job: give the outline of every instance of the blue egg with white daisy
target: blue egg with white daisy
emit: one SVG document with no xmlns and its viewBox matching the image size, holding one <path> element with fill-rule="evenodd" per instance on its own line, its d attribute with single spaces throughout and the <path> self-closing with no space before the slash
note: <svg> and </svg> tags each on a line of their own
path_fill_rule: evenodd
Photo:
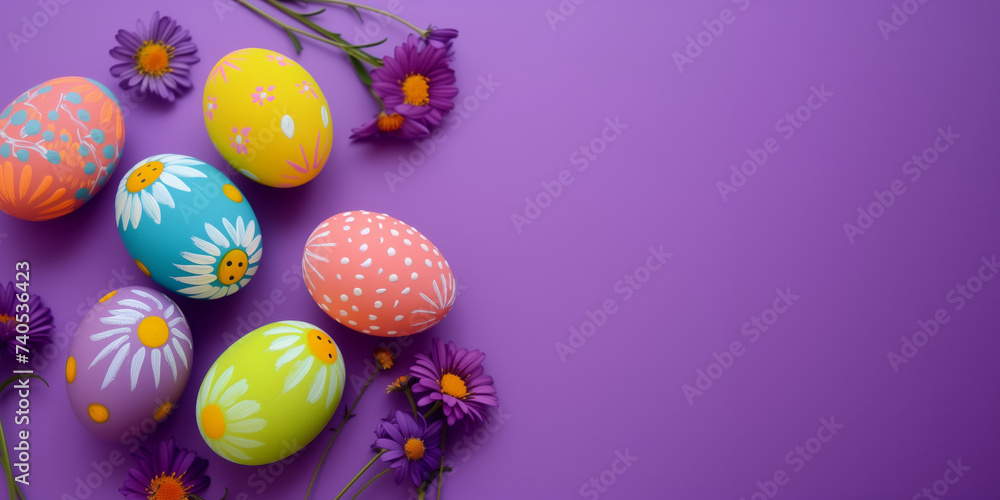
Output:
<svg viewBox="0 0 1000 500">
<path fill-rule="evenodd" d="M 163 154 L 149 157 L 139 162 L 124 175 L 118 186 L 115 204 L 115 217 L 119 233 L 126 248 L 141 271 L 165 288 L 180 295 L 196 299 L 218 299 L 235 293 L 247 285 L 257 272 L 262 253 L 262 243 L 259 224 L 249 202 L 232 182 L 216 168 L 193 157 L 174 154 Z"/>
</svg>

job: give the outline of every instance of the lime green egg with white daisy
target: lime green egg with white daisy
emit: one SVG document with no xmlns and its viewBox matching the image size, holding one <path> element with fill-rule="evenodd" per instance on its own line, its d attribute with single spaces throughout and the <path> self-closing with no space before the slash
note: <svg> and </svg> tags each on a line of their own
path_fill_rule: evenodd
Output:
<svg viewBox="0 0 1000 500">
<path fill-rule="evenodd" d="M 262 239 L 259 224 L 250 203 L 234 183 L 211 165 L 192 157 L 174 154 L 160 154 L 141 160 L 124 174 L 117 189 L 115 204 L 115 219 L 122 241 L 139 270 L 165 288 L 179 295 L 196 299 L 217 299 L 232 295 L 248 285 L 257 272 L 262 253 Z"/>
<path fill-rule="evenodd" d="M 339 348 L 329 335 L 314 325 L 297 321 L 282 321 L 263 326 L 247 334 L 222 353 L 209 369 L 199 389 L 195 411 L 198 429 L 206 443 L 220 456 L 235 463 L 247 465 L 263 465 L 286 458 L 306 446 L 328 425 L 338 406 L 344 389 L 345 365 Z"/>
</svg>

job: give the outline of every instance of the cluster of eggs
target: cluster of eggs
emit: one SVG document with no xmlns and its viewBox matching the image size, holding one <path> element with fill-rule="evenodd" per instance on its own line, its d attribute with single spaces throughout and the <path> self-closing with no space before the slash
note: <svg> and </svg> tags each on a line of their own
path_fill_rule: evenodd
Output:
<svg viewBox="0 0 1000 500">
<path fill-rule="evenodd" d="M 221 299 L 246 287 L 257 272 L 263 247 L 260 224 L 249 201 L 227 176 L 204 161 L 182 154 L 161 154 L 143 159 L 122 175 L 115 194 L 115 223 L 125 247 L 140 271 L 169 292 L 192 299 Z M 279 321 L 254 330 L 231 345 L 211 365 L 198 390 L 195 410 L 198 429 L 206 442 L 217 454 L 235 463 L 255 465 L 271 463 L 304 447 L 326 426 L 340 402 L 345 382 L 344 360 L 335 341 L 318 326 L 298 321 Z M 69 349 L 65 367 L 67 394 L 74 414 L 87 430 L 103 439 L 120 440 L 134 427 L 165 420 L 174 410 L 190 377 L 194 360 L 194 334 L 179 306 L 162 292 L 142 286 L 129 286 L 107 293 L 86 314 Z M 362 333 L 377 336 L 406 336 L 428 329 L 449 313 L 456 296 L 455 277 L 440 250 L 412 226 L 383 213 L 353 210 L 328 217 L 306 239 L 302 262 L 303 276 L 315 304 L 338 323 Z M 50 80 L 25 92 L 0 113 L 0 210 L 24 220 L 47 220 L 68 214 L 93 198 L 113 174 L 124 147 L 124 117 L 113 93 L 96 81 L 76 76 Z M 310 74 L 293 59 L 267 49 L 247 48 L 227 54 L 213 68 L 204 87 L 202 116 L 214 149 L 237 171 L 260 184 L 276 187 L 296 187 L 316 178 L 328 159 L 333 139 L 328 101 Z"/>
</svg>

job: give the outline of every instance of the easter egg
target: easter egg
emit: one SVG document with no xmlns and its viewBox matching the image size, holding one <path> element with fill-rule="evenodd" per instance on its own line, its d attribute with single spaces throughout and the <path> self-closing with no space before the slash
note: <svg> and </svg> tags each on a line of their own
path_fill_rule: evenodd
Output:
<svg viewBox="0 0 1000 500">
<path fill-rule="evenodd" d="M 199 389 L 196 409 L 197 423 L 203 439 L 217 454 L 232 462 L 249 465 L 267 464 L 290 456 L 312 441 L 326 426 L 332 418 L 342 396 L 345 379 L 345 366 L 340 350 L 331 337 L 314 325 L 296 321 L 282 321 L 263 326 L 242 337 L 221 354 L 209 369 Z"/>
<path fill-rule="evenodd" d="M 435 245 L 414 228 L 388 215 L 365 211 L 353 211 L 333 216 L 318 226 L 308 238 L 304 250 L 302 268 L 307 287 L 315 302 L 336 321 L 357 331 L 376 336 L 406 336 L 426 330 L 441 320 L 452 308 L 456 294 L 455 280 L 448 263 Z"/>
<path fill-rule="evenodd" d="M 277 52 L 258 48 L 246 48 L 227 54 L 212 69 L 204 88 L 203 115 L 209 136 L 216 149 L 233 168 L 257 182 L 274 187 L 290 187 L 302 185 L 315 177 L 323 168 L 329 156 L 332 144 L 332 127 L 328 103 L 314 78 L 296 61 Z"/>
<path fill-rule="evenodd" d="M 176 293 L 195 299 L 215 299 L 231 295 L 246 286 L 257 271 L 262 252 L 261 236 L 256 217 L 248 201 L 234 184 L 215 168 L 197 159 L 182 155 L 164 154 L 145 158 L 125 173 L 119 184 L 115 202 L 115 217 L 119 233 L 129 253 L 141 271 L 162 286 Z"/>
<path fill-rule="evenodd" d="M 180 308 L 162 293 L 146 287 L 132 286 L 112 291 L 100 299 L 83 319 L 70 346 L 65 368 L 65 379 L 70 405 L 77 418 L 89 432 L 104 439 L 118 441 L 132 428 L 147 429 L 154 426 L 168 417 L 181 397 L 189 377 L 193 360 L 193 346 L 190 328 Z"/>
<path fill-rule="evenodd" d="M 20 219 L 35 221 L 48 220 L 70 213 L 91 199 L 104 185 L 116 167 L 124 145 L 124 124 L 121 110 L 114 94 L 97 81 L 82 77 L 60 77 L 45 82 L 21 94 L 0 113 L 0 210 Z"/>
</svg>

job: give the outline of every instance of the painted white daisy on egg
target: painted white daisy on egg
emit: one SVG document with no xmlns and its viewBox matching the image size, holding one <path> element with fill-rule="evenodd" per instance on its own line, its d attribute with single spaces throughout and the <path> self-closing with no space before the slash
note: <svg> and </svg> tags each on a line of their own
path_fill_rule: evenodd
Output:
<svg viewBox="0 0 1000 500">
<path fill-rule="evenodd" d="M 161 222 L 161 205 L 171 208 L 176 206 L 170 193 L 170 189 L 188 192 L 192 190 L 181 178 L 206 178 L 207 175 L 191 166 L 202 164 L 197 159 L 181 155 L 165 154 L 150 157 L 143 163 L 132 168 L 120 182 L 116 196 L 116 223 L 120 223 L 124 231 L 131 225 L 133 229 L 138 227 L 144 212 L 156 225 Z"/>
<path fill-rule="evenodd" d="M 213 365 L 204 380 L 199 392 L 197 417 L 199 428 L 209 445 L 216 453 L 234 462 L 253 460 L 247 451 L 262 447 L 266 443 L 245 437 L 262 431 L 268 425 L 265 419 L 254 417 L 262 407 L 256 400 L 241 399 L 250 388 L 246 378 L 231 383 L 234 367 L 230 366 L 216 378 L 217 365 Z"/>
<path fill-rule="evenodd" d="M 419 326 L 431 323 L 435 323 L 440 319 L 439 314 L 442 310 L 446 310 L 453 306 L 456 296 L 456 287 L 454 276 L 449 273 L 447 279 L 444 273 L 441 273 L 439 279 L 432 282 L 435 294 L 434 298 L 429 297 L 423 293 L 418 294 L 427 304 L 430 309 L 424 308 L 414 309 L 411 313 L 411 317 L 415 322 L 410 324 L 410 326 Z M 429 319 L 426 315 L 431 315 Z"/>
<path fill-rule="evenodd" d="M 302 265 L 303 269 L 309 268 L 320 280 L 325 281 L 326 279 L 320 271 L 318 270 L 314 261 L 318 261 L 328 263 L 329 259 L 322 254 L 327 254 L 330 247 L 336 246 L 335 242 L 317 242 L 316 240 L 326 237 L 330 234 L 330 230 L 328 229 L 329 223 L 324 222 L 314 231 L 314 235 L 310 237 L 306 244 L 303 256 L 303 261 Z M 309 272 L 303 272 L 304 276 L 310 289 L 314 291 L 315 287 Z"/>
<path fill-rule="evenodd" d="M 307 403 L 314 404 L 322 400 L 327 410 L 334 401 L 339 401 L 345 377 L 344 363 L 337 363 L 341 356 L 338 348 L 329 335 L 307 323 L 287 321 L 264 332 L 264 336 L 272 338 L 267 351 L 281 353 L 274 363 L 276 372 L 287 366 L 282 385 L 282 395 L 304 383 L 308 384 Z"/>
<path fill-rule="evenodd" d="M 185 321 L 180 311 L 171 303 L 165 304 L 155 296 L 140 290 L 130 290 L 129 292 L 145 300 L 141 301 L 134 298 L 120 296 L 113 292 L 101 300 L 115 300 L 119 308 L 109 310 L 110 315 L 98 319 L 109 329 L 89 335 L 90 341 L 106 344 L 89 365 L 89 370 L 111 357 L 100 389 L 108 387 L 119 375 L 123 368 L 128 371 L 130 382 L 130 391 L 135 390 L 143 371 L 148 351 L 148 356 L 155 387 L 159 386 L 165 360 L 174 381 L 178 381 L 178 359 L 187 369 L 189 362 L 183 342 L 187 344 L 187 352 L 194 348 L 191 339 L 176 326 Z"/>
<path fill-rule="evenodd" d="M 173 265 L 186 274 L 181 276 L 172 276 L 175 280 L 191 286 L 177 291 L 196 299 L 215 299 L 233 294 L 247 284 L 256 272 L 262 255 L 261 235 L 257 233 L 255 221 L 251 220 L 245 226 L 242 217 L 237 217 L 235 225 L 225 218 L 221 220 L 226 234 L 207 221 L 204 225 L 207 240 L 193 235 L 191 239 L 194 245 L 204 253 L 196 253 L 184 251 L 179 254 L 187 262 Z"/>
</svg>

